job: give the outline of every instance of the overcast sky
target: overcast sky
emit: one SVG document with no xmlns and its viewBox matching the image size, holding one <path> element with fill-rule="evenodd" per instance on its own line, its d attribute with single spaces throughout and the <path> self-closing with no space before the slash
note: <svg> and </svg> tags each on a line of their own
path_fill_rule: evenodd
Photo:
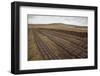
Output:
<svg viewBox="0 0 100 76">
<path fill-rule="evenodd" d="M 87 26 L 88 22 L 88 17 L 72 16 L 54 16 L 40 15 L 35 15 L 29 14 L 27 18 L 28 18 L 28 24 L 44 24 L 55 23 L 59 23 L 70 24 L 83 26 Z"/>
</svg>

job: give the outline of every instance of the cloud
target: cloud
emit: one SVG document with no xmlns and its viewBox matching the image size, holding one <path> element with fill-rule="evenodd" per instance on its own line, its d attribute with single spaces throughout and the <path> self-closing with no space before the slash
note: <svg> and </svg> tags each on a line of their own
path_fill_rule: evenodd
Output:
<svg viewBox="0 0 100 76">
<path fill-rule="evenodd" d="M 28 17 L 28 24 L 43 24 L 56 23 L 61 23 L 70 24 L 83 26 L 84 24 L 86 26 L 88 23 L 88 17 L 72 16 L 54 16 L 40 15 L 35 15 L 29 14 Z"/>
</svg>

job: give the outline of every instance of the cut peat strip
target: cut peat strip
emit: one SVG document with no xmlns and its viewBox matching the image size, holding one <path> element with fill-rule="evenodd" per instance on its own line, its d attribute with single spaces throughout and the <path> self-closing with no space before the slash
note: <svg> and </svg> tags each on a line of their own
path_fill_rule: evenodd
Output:
<svg viewBox="0 0 100 76">
<path fill-rule="evenodd" d="M 29 61 L 34 60 L 43 60 L 43 58 L 38 48 L 34 39 L 34 37 L 32 29 L 29 29 L 28 34 L 29 32 L 28 37 L 28 59 Z"/>
<path fill-rule="evenodd" d="M 48 33 L 42 31 L 41 33 L 45 35 L 59 46 L 61 47 L 72 56 L 74 56 L 76 58 L 82 58 L 80 53 L 80 56 L 79 53 L 81 52 L 83 51 L 79 49 L 77 45 L 77 47 L 75 46 L 71 46 L 71 42 L 70 44 L 67 40 L 66 42 L 65 40 L 58 37 L 52 35 Z"/>
<path fill-rule="evenodd" d="M 73 35 L 67 34 L 67 31 L 66 33 L 62 33 L 58 31 L 51 31 L 52 35 L 54 32 L 55 34 L 56 35 L 71 42 L 72 43 L 77 45 L 84 49 L 87 49 L 87 37 L 80 37 Z"/>
<path fill-rule="evenodd" d="M 87 47 L 86 42 L 82 41 L 83 40 L 78 40 L 73 37 L 71 37 L 68 35 L 67 34 L 65 35 L 62 33 L 54 31 L 52 31 L 48 30 L 50 31 L 44 30 L 41 31 L 47 32 L 47 33 L 57 37 L 61 38 L 70 42 L 76 46 L 79 46 L 80 49 L 86 51 L 87 53 L 86 45 Z"/>
<path fill-rule="evenodd" d="M 41 53 L 44 59 L 45 60 L 47 60 L 50 59 L 48 60 L 52 59 L 56 59 L 56 57 L 51 53 L 49 48 L 48 47 L 39 36 L 38 34 L 40 34 L 38 32 L 34 30 L 33 32 L 34 36 L 37 46 L 39 49 L 39 50 Z"/>
<path fill-rule="evenodd" d="M 57 59 L 72 59 L 76 57 L 69 55 L 69 53 L 65 52 L 64 49 L 63 49 L 57 45 L 46 36 L 42 34 L 40 34 L 40 37 L 44 37 L 42 40 L 44 41 L 50 50 L 49 50 L 56 58 Z"/>
<path fill-rule="evenodd" d="M 64 32 L 62 32 L 59 30 L 49 29 L 45 29 L 42 28 L 38 30 L 42 30 L 54 32 L 61 34 L 64 36 L 68 35 L 66 36 L 69 37 L 73 37 L 77 40 L 85 41 L 87 40 L 83 39 L 87 37 L 82 37 L 74 35 L 68 33 L 68 31 Z"/>
<path fill-rule="evenodd" d="M 48 37 L 38 32 L 39 37 L 41 38 L 44 43 L 45 45 L 46 43 L 46 47 L 47 46 L 49 50 L 46 51 L 50 52 L 48 53 L 52 55 L 54 59 L 60 59 L 62 58 L 55 53 L 56 51 L 55 47 L 50 44 L 53 42 L 49 40 Z"/>
</svg>

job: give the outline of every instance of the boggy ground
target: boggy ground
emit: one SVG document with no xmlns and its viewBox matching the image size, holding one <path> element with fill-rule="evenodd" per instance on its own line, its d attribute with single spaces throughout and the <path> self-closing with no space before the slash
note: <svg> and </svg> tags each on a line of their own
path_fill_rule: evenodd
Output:
<svg viewBox="0 0 100 76">
<path fill-rule="evenodd" d="M 47 60 L 64 59 L 73 59 L 86 58 L 88 57 L 88 53 L 87 48 L 88 48 L 87 44 L 88 46 L 87 39 L 87 28 L 86 26 L 82 26 L 68 25 L 59 23 L 56 23 L 52 24 L 29 24 L 28 27 L 28 59 L 29 61 L 36 60 Z"/>
</svg>

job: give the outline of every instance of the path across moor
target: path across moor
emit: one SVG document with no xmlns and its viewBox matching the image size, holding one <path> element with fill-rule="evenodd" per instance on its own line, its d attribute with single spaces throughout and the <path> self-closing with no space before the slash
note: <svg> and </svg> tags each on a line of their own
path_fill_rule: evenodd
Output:
<svg viewBox="0 0 100 76">
<path fill-rule="evenodd" d="M 87 48 L 87 38 L 85 37 L 81 37 L 74 35 L 65 33 L 64 31 L 64 33 L 60 31 L 54 30 L 38 29 L 32 29 L 31 33 L 33 33 L 30 35 L 33 35 L 33 39 L 29 41 L 35 40 L 34 41 L 33 45 L 35 42 L 37 49 L 38 47 L 37 51 L 40 53 L 40 58 L 42 58 L 44 60 L 61 59 L 70 59 L 83 58 L 87 58 L 87 53 L 88 55 Z M 36 49 L 33 48 L 34 51 L 33 52 L 33 54 L 35 50 L 36 51 Z M 27 50 L 30 51 L 30 50 L 31 49 Z"/>
</svg>

